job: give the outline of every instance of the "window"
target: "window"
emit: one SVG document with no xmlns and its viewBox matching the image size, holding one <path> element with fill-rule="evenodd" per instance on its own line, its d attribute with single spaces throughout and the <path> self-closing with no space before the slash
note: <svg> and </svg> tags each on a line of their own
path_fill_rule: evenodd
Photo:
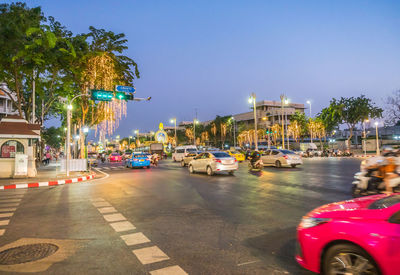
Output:
<svg viewBox="0 0 400 275">
<path fill-rule="evenodd" d="M 400 224 L 400 211 L 399 211 L 393 215 L 389 218 L 389 222 L 392 223 Z"/>
<path fill-rule="evenodd" d="M 380 199 L 372 203 L 368 208 L 369 209 L 383 209 L 388 208 L 396 204 L 400 203 L 400 195 L 391 195 L 393 196 L 389 196 L 382 199 Z"/>
<path fill-rule="evenodd" d="M 1 146 L 1 157 L 4 158 L 15 158 L 15 154 L 23 154 L 24 152 L 24 146 L 19 142 L 14 140 L 10 140 L 6 142 Z"/>
<path fill-rule="evenodd" d="M 293 151 L 287 150 L 279 150 L 284 154 L 295 154 Z"/>
<path fill-rule="evenodd" d="M 216 152 L 218 153 L 213 153 L 214 156 L 218 158 L 231 157 L 230 155 L 224 152 Z"/>
<path fill-rule="evenodd" d="M 183 153 L 186 151 L 183 149 L 180 149 L 176 150 L 176 153 Z"/>
<path fill-rule="evenodd" d="M 271 150 L 268 150 L 266 151 L 261 155 L 266 156 L 270 155 Z"/>
<path fill-rule="evenodd" d="M 279 153 L 279 151 L 273 150 L 272 153 L 272 155 L 278 155 Z"/>
</svg>

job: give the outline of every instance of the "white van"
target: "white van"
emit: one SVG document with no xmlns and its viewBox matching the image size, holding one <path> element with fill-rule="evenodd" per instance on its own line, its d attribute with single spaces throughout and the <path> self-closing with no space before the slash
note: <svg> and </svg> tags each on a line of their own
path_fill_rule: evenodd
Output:
<svg viewBox="0 0 400 275">
<path fill-rule="evenodd" d="M 176 147 L 172 155 L 172 158 L 174 162 L 178 161 L 178 162 L 182 161 L 182 160 L 187 154 L 192 153 L 196 153 L 197 151 L 197 147 L 193 145 L 189 145 L 185 146 L 180 146 Z"/>
</svg>

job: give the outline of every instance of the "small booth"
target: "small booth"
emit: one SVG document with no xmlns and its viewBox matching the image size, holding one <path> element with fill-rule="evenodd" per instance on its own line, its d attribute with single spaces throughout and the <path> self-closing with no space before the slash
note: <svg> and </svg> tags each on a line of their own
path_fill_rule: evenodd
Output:
<svg viewBox="0 0 400 275">
<path fill-rule="evenodd" d="M 36 177 L 37 173 L 35 159 L 36 146 L 40 138 L 40 124 L 31 124 L 19 116 L 12 115 L 2 118 L 0 122 L 0 178 Z"/>
</svg>

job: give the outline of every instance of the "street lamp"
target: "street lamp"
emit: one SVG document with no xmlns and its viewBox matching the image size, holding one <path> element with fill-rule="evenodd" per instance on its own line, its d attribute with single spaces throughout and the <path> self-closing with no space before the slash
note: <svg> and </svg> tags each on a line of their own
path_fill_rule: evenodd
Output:
<svg viewBox="0 0 400 275">
<path fill-rule="evenodd" d="M 84 148 L 85 156 L 86 160 L 88 158 L 87 145 L 87 135 L 89 131 L 89 128 L 88 127 L 84 127 L 83 129 L 84 137 Z"/>
<path fill-rule="evenodd" d="M 366 118 L 363 122 L 363 140 L 362 144 L 364 153 L 364 158 L 366 155 L 366 130 L 365 123 L 367 123 L 370 121 L 367 119 Z"/>
<path fill-rule="evenodd" d="M 127 149 L 130 149 L 130 141 L 132 138 L 132 136 L 129 136 L 128 142 L 129 146 L 128 144 L 129 148 Z"/>
<path fill-rule="evenodd" d="M 234 146 L 236 149 L 236 121 L 234 117 L 232 115 L 231 119 L 233 122 L 233 128 L 234 142 Z"/>
<path fill-rule="evenodd" d="M 174 123 L 174 127 L 175 135 L 174 137 L 175 141 L 175 148 L 177 145 L 177 122 L 176 118 L 174 118 L 170 120 L 170 123 Z"/>
<path fill-rule="evenodd" d="M 281 126 L 282 142 L 282 149 L 285 149 L 285 140 L 284 123 L 284 102 L 285 98 L 286 98 L 284 94 L 282 94 L 280 95 L 281 103 Z"/>
<path fill-rule="evenodd" d="M 289 102 L 290 101 L 286 98 L 284 101 L 285 106 L 284 110 L 285 114 L 285 127 L 287 142 L 287 148 L 289 151 L 289 140 L 288 127 L 287 112 L 286 107 L 288 106 Z"/>
<path fill-rule="evenodd" d="M 306 103 L 309 104 L 309 109 L 310 119 L 312 116 L 311 102 L 310 100 L 309 100 L 308 99 Z"/>
<path fill-rule="evenodd" d="M 258 143 L 257 126 L 257 122 L 256 105 L 256 94 L 254 93 L 253 92 L 249 98 L 248 102 L 253 104 L 254 122 L 254 127 L 255 129 L 254 136 L 255 150 L 258 151 Z"/>
<path fill-rule="evenodd" d="M 196 119 L 194 119 L 193 122 L 193 128 L 194 140 L 194 144 L 196 147 L 196 138 L 195 129 L 195 125 L 199 123 L 200 122 Z"/>
<path fill-rule="evenodd" d="M 377 122 L 375 122 L 376 130 L 376 154 L 379 155 L 380 155 L 379 141 L 378 132 L 378 127 L 379 123 Z"/>
</svg>

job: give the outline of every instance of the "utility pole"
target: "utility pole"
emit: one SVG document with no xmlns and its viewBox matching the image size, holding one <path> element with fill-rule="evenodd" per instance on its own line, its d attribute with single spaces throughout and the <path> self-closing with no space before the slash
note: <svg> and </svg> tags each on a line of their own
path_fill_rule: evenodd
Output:
<svg viewBox="0 0 400 275">
<path fill-rule="evenodd" d="M 257 121 L 256 104 L 256 94 L 254 93 L 252 93 L 249 99 L 249 103 L 253 103 L 253 107 L 254 121 L 254 130 L 255 128 L 254 136 L 255 150 L 258 151 L 258 143 L 257 126 Z"/>
</svg>

